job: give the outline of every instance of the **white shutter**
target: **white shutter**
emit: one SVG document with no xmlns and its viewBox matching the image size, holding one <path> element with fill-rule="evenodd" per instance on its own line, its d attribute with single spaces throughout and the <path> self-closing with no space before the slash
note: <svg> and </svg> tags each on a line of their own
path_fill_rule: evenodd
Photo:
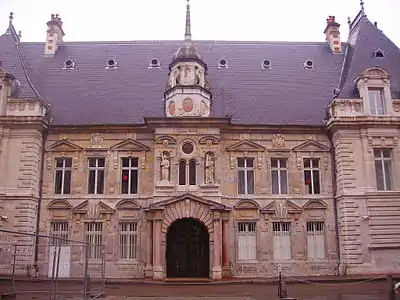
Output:
<svg viewBox="0 0 400 300">
<path fill-rule="evenodd" d="M 238 260 L 256 260 L 256 238 L 257 240 L 256 233 L 256 222 L 238 222 L 238 231 L 237 235 L 238 241 L 237 246 L 238 244 Z"/>
<path fill-rule="evenodd" d="M 325 242 L 324 227 L 324 223 L 322 222 L 308 222 L 307 225 L 307 242 L 308 258 L 312 260 L 324 259 L 325 257 Z"/>
<path fill-rule="evenodd" d="M 274 223 L 273 224 L 273 232 L 274 254 L 274 259 L 277 260 L 290 260 L 291 258 L 291 244 L 290 223 L 288 222 L 276 222 Z"/>
</svg>

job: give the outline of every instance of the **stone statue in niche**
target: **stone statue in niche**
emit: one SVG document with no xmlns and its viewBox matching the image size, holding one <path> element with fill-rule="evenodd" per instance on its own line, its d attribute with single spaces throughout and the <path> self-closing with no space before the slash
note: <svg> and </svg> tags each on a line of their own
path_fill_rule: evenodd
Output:
<svg viewBox="0 0 400 300">
<path fill-rule="evenodd" d="M 215 163 L 214 159 L 213 154 L 208 152 L 205 156 L 205 182 L 206 184 L 210 184 L 214 183 L 215 171 Z"/>
<path fill-rule="evenodd" d="M 170 173 L 170 163 L 169 156 L 168 152 L 164 151 L 162 152 L 161 153 L 161 181 L 165 181 L 163 182 L 169 181 Z"/>
</svg>

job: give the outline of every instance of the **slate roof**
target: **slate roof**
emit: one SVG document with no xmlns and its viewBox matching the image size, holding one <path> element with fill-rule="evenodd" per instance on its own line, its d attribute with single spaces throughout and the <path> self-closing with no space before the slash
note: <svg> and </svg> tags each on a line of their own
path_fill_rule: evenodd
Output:
<svg viewBox="0 0 400 300">
<path fill-rule="evenodd" d="M 354 89 L 354 78 L 363 68 L 375 65 L 380 65 L 391 73 L 394 93 L 398 91 L 400 75 L 399 49 L 367 20 L 363 18 L 352 32 L 359 31 L 350 43 L 342 43 L 343 52 L 339 54 L 332 54 L 327 43 L 258 42 L 194 41 L 194 44 L 208 66 L 208 74 L 213 95 L 212 110 L 212 117 L 222 117 L 232 114 L 232 122 L 240 124 L 302 125 L 313 125 L 322 126 L 326 107 L 333 98 L 333 90 L 339 86 L 343 87 L 342 96 L 356 97 Z M 21 97 L 34 97 L 35 93 L 27 82 L 17 51 L 18 46 L 28 75 L 37 91 L 51 106 L 52 124 L 62 125 L 115 124 L 136 124 L 144 122 L 144 117 L 165 117 L 163 95 L 168 75 L 168 66 L 178 48 L 182 46 L 182 41 L 85 42 L 64 42 L 54 57 L 43 57 L 44 43 L 27 43 L 21 42 L 16 46 L 10 35 L 2 35 L 0 39 L 0 60 L 5 68 L 20 80 L 23 91 Z M 386 53 L 385 58 L 380 60 L 367 56 L 378 47 Z M 105 69 L 106 63 L 111 57 L 118 62 L 118 69 Z M 66 59 L 72 59 L 76 64 L 74 69 L 62 69 Z M 152 58 L 157 58 L 161 64 L 161 68 L 147 68 Z M 272 69 L 262 69 L 261 65 L 264 58 L 271 61 Z M 315 65 L 314 69 L 304 69 L 305 60 L 312 60 Z M 228 68 L 218 68 L 218 61 L 223 58 L 227 60 Z"/>
</svg>

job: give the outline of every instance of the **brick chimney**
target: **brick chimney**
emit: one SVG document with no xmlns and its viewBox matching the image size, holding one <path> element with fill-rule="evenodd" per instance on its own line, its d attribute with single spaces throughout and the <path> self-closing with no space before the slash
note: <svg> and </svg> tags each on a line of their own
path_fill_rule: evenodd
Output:
<svg viewBox="0 0 400 300">
<path fill-rule="evenodd" d="M 324 32 L 326 35 L 326 41 L 328 42 L 331 49 L 332 53 L 341 53 L 341 49 L 340 32 L 339 30 L 340 24 L 336 23 L 335 18 L 335 16 L 330 16 L 327 20 L 327 24 L 326 28 Z"/>
<path fill-rule="evenodd" d="M 58 14 L 51 14 L 51 20 L 47 22 L 47 26 L 48 26 L 45 46 L 44 53 L 47 56 L 54 56 L 63 40 L 63 37 L 65 34 L 62 28 L 63 23 L 60 18 Z"/>
</svg>

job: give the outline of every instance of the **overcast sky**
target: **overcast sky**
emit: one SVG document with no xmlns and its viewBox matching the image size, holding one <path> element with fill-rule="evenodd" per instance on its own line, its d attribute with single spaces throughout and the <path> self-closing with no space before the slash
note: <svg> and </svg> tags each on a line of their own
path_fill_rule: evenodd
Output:
<svg viewBox="0 0 400 300">
<path fill-rule="evenodd" d="M 22 41 L 44 41 L 47 27 L 46 23 L 49 19 L 51 13 L 59 13 L 64 23 L 63 28 L 66 34 L 65 41 L 122 40 L 141 40 L 182 39 L 184 31 L 185 9 L 186 0 L 114 0 L 110 1 L 94 0 L 0 0 L 0 32 L 4 33 L 8 24 L 8 15 L 10 11 L 14 12 L 14 24 L 17 30 L 22 30 Z M 213 40 L 246 40 L 269 41 L 324 41 L 323 31 L 326 24 L 326 18 L 330 15 L 335 15 L 337 20 L 341 25 L 342 40 L 346 42 L 348 33 L 347 16 L 354 18 L 360 9 L 360 0 L 199 0 L 191 0 L 192 18 L 192 39 Z M 364 0 L 366 13 L 372 22 L 377 21 L 380 29 L 395 43 L 400 46 L 399 18 L 400 14 L 400 0 Z"/>
</svg>

